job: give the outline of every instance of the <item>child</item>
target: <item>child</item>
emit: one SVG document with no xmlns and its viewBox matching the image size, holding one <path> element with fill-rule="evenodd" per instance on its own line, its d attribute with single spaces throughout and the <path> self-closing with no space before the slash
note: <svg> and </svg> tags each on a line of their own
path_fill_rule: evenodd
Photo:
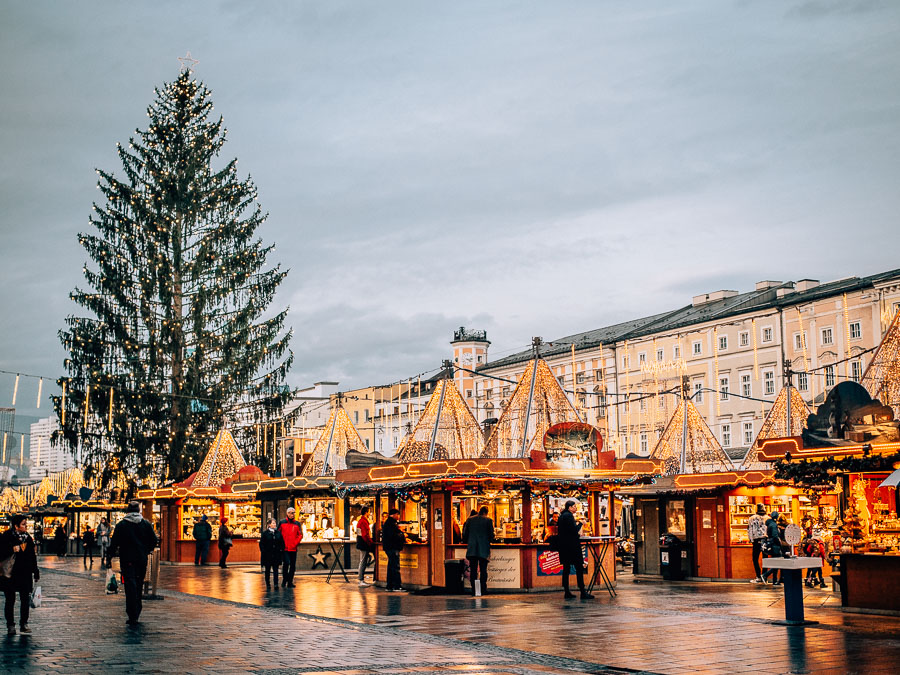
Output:
<svg viewBox="0 0 900 675">
<path fill-rule="evenodd" d="M 803 552 L 808 557 L 820 557 L 824 565 L 825 556 L 825 550 L 823 542 L 817 538 L 809 537 L 804 541 Z M 824 588 L 825 584 L 821 567 L 816 568 L 808 568 L 805 583 L 806 587 L 817 587 Z"/>
</svg>

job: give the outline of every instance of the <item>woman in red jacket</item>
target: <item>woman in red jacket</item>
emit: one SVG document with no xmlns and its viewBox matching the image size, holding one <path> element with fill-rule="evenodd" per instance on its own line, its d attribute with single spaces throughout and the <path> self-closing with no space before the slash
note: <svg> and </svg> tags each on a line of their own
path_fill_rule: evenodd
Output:
<svg viewBox="0 0 900 675">
<path fill-rule="evenodd" d="M 366 587 L 370 585 L 365 580 L 365 571 L 368 564 L 369 554 L 375 552 L 375 545 L 371 535 L 371 527 L 368 518 L 369 506 L 363 506 L 361 512 L 361 516 L 356 526 L 356 533 L 357 535 L 356 546 L 360 553 L 360 561 L 358 571 L 358 583 L 359 587 Z"/>
</svg>

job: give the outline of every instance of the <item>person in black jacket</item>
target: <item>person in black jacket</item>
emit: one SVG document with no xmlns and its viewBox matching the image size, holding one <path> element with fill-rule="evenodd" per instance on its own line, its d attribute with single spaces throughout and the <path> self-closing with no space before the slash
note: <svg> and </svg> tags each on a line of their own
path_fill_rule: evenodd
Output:
<svg viewBox="0 0 900 675">
<path fill-rule="evenodd" d="M 111 542 L 110 557 L 118 554 L 125 588 L 127 623 L 132 626 L 137 625 L 142 608 L 142 587 L 147 568 L 147 557 L 159 543 L 151 523 L 141 516 L 139 502 L 133 501 L 127 505 L 126 515 L 115 527 Z"/>
<path fill-rule="evenodd" d="M 274 585 L 278 588 L 278 571 L 283 559 L 284 543 L 280 532 L 277 528 L 277 522 L 274 518 L 270 518 L 267 524 L 267 529 L 263 531 L 259 542 L 259 546 L 261 557 L 261 564 L 264 568 L 266 585 L 267 590 L 271 589 L 270 580 L 270 570 L 274 575 Z"/>
<path fill-rule="evenodd" d="M 584 561 L 580 539 L 580 531 L 583 523 L 576 522 L 574 515 L 578 504 L 573 500 L 568 500 L 558 520 L 559 559 L 563 567 L 562 574 L 562 585 L 565 592 L 565 598 L 570 599 L 576 597 L 570 592 L 569 583 L 570 565 L 575 567 L 578 586 L 583 599 L 591 599 L 595 597 L 586 591 L 584 583 Z"/>
<path fill-rule="evenodd" d="M 81 540 L 83 551 L 83 563 L 86 565 L 89 557 L 92 566 L 93 563 L 93 549 L 95 541 L 95 536 L 94 532 L 90 526 L 87 526 L 82 534 Z"/>
<path fill-rule="evenodd" d="M 463 540 L 467 545 L 466 555 L 470 566 L 470 579 L 472 587 L 472 596 L 478 596 L 487 593 L 487 569 L 490 556 L 491 544 L 494 540 L 494 522 L 488 517 L 489 507 L 482 506 L 477 515 L 471 517 L 465 522 Z"/>
<path fill-rule="evenodd" d="M 20 602 L 20 629 L 23 634 L 31 633 L 28 624 L 30 605 L 30 594 L 32 590 L 32 578 L 36 583 L 40 576 L 37 563 L 34 541 L 28 533 L 26 516 L 21 514 L 10 517 L 11 527 L 0 536 L 0 561 L 5 561 L 15 555 L 9 577 L 0 577 L 0 584 L 5 596 L 5 615 L 9 635 L 16 635 L 14 608 L 17 594 Z"/>
<path fill-rule="evenodd" d="M 402 591 L 399 564 L 399 558 L 400 552 L 406 542 L 406 535 L 400 530 L 399 523 L 400 513 L 398 509 L 394 508 L 389 510 L 388 516 L 382 528 L 382 546 L 388 559 L 387 568 L 386 591 Z"/>
</svg>

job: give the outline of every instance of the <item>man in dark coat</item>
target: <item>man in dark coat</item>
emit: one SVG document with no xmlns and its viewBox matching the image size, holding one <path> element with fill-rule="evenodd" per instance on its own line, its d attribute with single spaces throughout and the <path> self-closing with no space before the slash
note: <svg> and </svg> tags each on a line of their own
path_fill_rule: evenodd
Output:
<svg viewBox="0 0 900 675">
<path fill-rule="evenodd" d="M 195 565 L 205 565 L 212 537 L 212 528 L 208 521 L 207 515 L 203 514 L 193 527 L 192 534 L 195 540 Z"/>
<path fill-rule="evenodd" d="M 20 602 L 20 629 L 23 634 L 31 633 L 28 624 L 32 586 L 32 579 L 36 582 L 39 578 L 34 541 L 28 533 L 26 515 L 17 514 L 10 518 L 11 527 L 0 536 L 0 561 L 5 561 L 15 555 L 9 577 L 0 577 L 0 584 L 5 596 L 5 616 L 9 635 L 16 635 L 14 608 L 17 594 Z"/>
<path fill-rule="evenodd" d="M 566 600 L 576 597 L 570 592 L 569 583 L 570 565 L 575 567 L 578 586 L 583 599 L 592 599 L 594 596 L 586 591 L 584 583 L 584 561 L 580 539 L 580 531 L 583 524 L 576 521 L 574 515 L 578 504 L 573 500 L 568 500 L 558 520 L 559 559 L 563 567 L 562 574 L 562 582 Z"/>
<path fill-rule="evenodd" d="M 147 557 L 159 543 L 151 523 L 141 516 L 139 502 L 133 501 L 128 504 L 125 517 L 117 524 L 112 535 L 110 557 L 118 554 L 122 573 L 126 599 L 126 613 L 128 617 L 127 623 L 131 626 L 137 625 L 142 608 L 142 587 L 147 568 Z"/>
<path fill-rule="evenodd" d="M 400 552 L 406 542 L 406 537 L 399 526 L 400 513 L 398 509 L 394 508 L 389 510 L 388 517 L 382 527 L 382 546 L 388 559 L 387 568 L 386 591 L 402 591 L 399 560 Z"/>
<path fill-rule="evenodd" d="M 490 555 L 491 544 L 494 540 L 494 522 L 487 516 L 488 510 L 487 506 L 482 506 L 477 515 L 470 517 L 465 524 L 464 533 L 464 541 L 467 545 L 466 555 L 470 565 L 470 577 L 473 595 L 478 596 L 487 593 L 486 583 L 487 579 L 487 568 Z"/>
<path fill-rule="evenodd" d="M 276 522 L 275 518 L 270 518 L 267 525 L 267 529 L 263 531 L 259 543 L 261 559 L 261 564 L 264 568 L 266 585 L 267 590 L 271 588 L 270 581 L 271 572 L 274 574 L 274 583 L 277 589 L 278 583 L 278 571 L 283 559 L 284 543 Z"/>
</svg>

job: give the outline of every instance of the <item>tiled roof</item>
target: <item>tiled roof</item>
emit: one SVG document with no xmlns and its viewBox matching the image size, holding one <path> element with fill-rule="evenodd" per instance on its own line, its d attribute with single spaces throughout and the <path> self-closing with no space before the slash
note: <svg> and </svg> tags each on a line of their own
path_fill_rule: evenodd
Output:
<svg viewBox="0 0 900 675">
<path fill-rule="evenodd" d="M 865 277 L 852 277 L 822 284 L 803 291 L 794 291 L 794 282 L 788 282 L 766 289 L 747 292 L 697 305 L 688 305 L 671 311 L 555 339 L 540 349 L 542 356 L 547 357 L 570 352 L 573 343 L 577 351 L 594 348 L 602 344 L 611 344 L 655 334 L 678 330 L 690 326 L 741 315 L 748 312 L 767 308 L 776 309 L 814 301 L 823 298 L 871 287 L 875 284 L 895 278 L 900 280 L 900 268 Z M 532 350 L 525 350 L 487 363 L 477 370 L 490 371 L 529 361 L 532 357 Z M 784 289 L 788 291 L 778 298 L 778 289 Z"/>
</svg>

